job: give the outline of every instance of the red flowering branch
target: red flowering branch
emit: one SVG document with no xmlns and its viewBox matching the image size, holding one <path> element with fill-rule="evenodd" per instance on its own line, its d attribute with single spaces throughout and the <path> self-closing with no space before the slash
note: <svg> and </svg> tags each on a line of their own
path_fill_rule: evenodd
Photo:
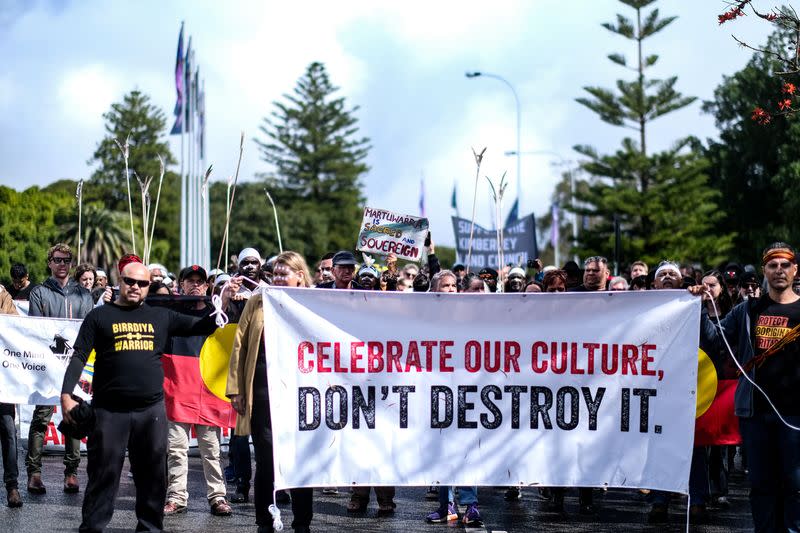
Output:
<svg viewBox="0 0 800 533">
<path fill-rule="evenodd" d="M 733 39 L 741 46 L 772 57 L 783 65 L 783 70 L 774 74 L 784 79 L 781 91 L 781 96 L 775 101 L 775 109 L 771 112 L 760 106 L 755 107 L 750 118 L 761 125 L 769 124 L 774 117 L 782 115 L 792 115 L 800 110 L 800 106 L 796 110 L 793 104 L 797 88 L 794 83 L 788 82 L 786 78 L 800 75 L 800 18 L 797 13 L 791 6 L 776 8 L 769 12 L 761 12 L 753 6 L 753 0 L 739 0 L 729 4 L 729 9 L 718 16 L 718 24 L 722 24 L 746 16 L 745 10 L 748 9 L 759 18 L 795 34 L 792 44 L 794 54 L 785 57 L 781 52 L 754 47 L 732 35 Z"/>
</svg>

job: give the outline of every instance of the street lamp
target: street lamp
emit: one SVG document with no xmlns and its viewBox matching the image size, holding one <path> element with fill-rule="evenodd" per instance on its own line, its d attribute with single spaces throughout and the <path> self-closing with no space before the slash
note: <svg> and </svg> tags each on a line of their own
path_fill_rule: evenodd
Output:
<svg viewBox="0 0 800 533">
<path fill-rule="evenodd" d="M 512 91 L 515 100 L 516 108 L 516 114 L 517 166 L 517 200 L 518 214 L 521 213 L 521 179 L 522 181 L 521 170 L 520 145 L 521 119 L 521 111 L 520 102 L 516 91 L 511 83 L 504 78 L 498 75 L 477 71 L 467 72 L 464 75 L 469 79 L 480 77 L 492 78 L 502 82 Z"/>
<path fill-rule="evenodd" d="M 574 174 L 569 162 L 560 153 L 550 150 L 540 150 L 520 152 L 518 151 L 506 151 L 504 155 L 509 156 L 516 155 L 519 159 L 520 155 L 549 155 L 558 158 L 560 165 L 566 167 L 570 181 L 571 197 L 573 208 L 575 204 L 575 199 L 576 187 Z M 577 215 L 573 210 L 572 217 L 572 245 L 573 249 L 577 249 Z M 574 253 L 573 260 L 578 263 L 578 255 Z"/>
</svg>

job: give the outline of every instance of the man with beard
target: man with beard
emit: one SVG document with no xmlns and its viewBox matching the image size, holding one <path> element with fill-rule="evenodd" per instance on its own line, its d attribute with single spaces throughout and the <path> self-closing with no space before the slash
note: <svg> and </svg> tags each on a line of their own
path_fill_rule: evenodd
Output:
<svg viewBox="0 0 800 533">
<path fill-rule="evenodd" d="M 359 290 L 364 288 L 354 279 L 357 261 L 352 253 L 348 251 L 339 251 L 332 257 L 332 265 L 333 281 L 320 284 L 316 288 L 331 289 L 352 289 Z"/>
<path fill-rule="evenodd" d="M 78 405 L 72 394 L 91 352 L 95 351 L 92 409 L 94 420 L 87 439 L 88 482 L 83 505 L 80 533 L 103 532 L 112 518 L 123 465 L 127 451 L 136 490 L 137 531 L 162 531 L 166 490 L 167 424 L 164 400 L 164 375 L 161 359 L 170 336 L 209 334 L 217 328 L 213 317 L 209 314 L 201 318 L 181 314 L 163 307 L 152 307 L 144 302 L 150 287 L 150 272 L 142 263 L 132 262 L 122 268 L 119 294 L 116 300 L 95 309 L 86 316 L 79 331 L 61 389 L 61 406 L 65 424 L 74 425 Z"/>
<path fill-rule="evenodd" d="M 512 293 L 523 292 L 525 291 L 526 283 L 525 271 L 519 267 L 515 267 L 510 270 L 506 284 L 506 292 Z"/>
<path fill-rule="evenodd" d="M 245 248 L 239 253 L 238 260 L 238 274 L 254 283 L 249 283 L 245 282 L 242 287 L 242 291 L 250 290 L 260 283 L 261 277 L 262 258 L 257 250 L 253 248 Z"/>
<path fill-rule="evenodd" d="M 775 242 L 763 251 L 762 267 L 768 291 L 759 298 L 750 298 L 735 307 L 719 323 L 709 318 L 705 309 L 701 313 L 701 343 L 721 348 L 713 353 L 728 354 L 724 339 L 734 350 L 734 355 L 749 378 L 740 377 L 735 394 L 734 404 L 744 449 L 748 459 L 751 509 L 755 531 L 800 531 L 800 432 L 795 430 L 800 423 L 800 310 L 800 297 L 791 290 L 798 271 L 796 251 L 785 242 Z M 691 294 L 702 295 L 703 287 L 690 287 Z M 764 391 L 756 391 L 750 380 L 756 383 Z"/>
<path fill-rule="evenodd" d="M 582 292 L 605 291 L 609 275 L 608 264 L 606 258 L 601 256 L 594 256 L 586 259 L 584 263 L 583 284 L 569 290 L 569 292 Z"/>
</svg>

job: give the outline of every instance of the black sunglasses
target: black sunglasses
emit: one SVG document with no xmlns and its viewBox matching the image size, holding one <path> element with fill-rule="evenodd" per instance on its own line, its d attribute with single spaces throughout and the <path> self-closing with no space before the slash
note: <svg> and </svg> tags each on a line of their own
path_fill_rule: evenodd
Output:
<svg viewBox="0 0 800 533">
<path fill-rule="evenodd" d="M 144 288 L 149 287 L 151 281 L 147 280 L 138 280 L 133 278 L 127 277 L 122 277 L 123 282 L 127 285 L 131 287 L 138 285 L 139 288 Z"/>
<path fill-rule="evenodd" d="M 52 256 L 51 261 L 56 264 L 70 264 L 73 258 L 69 257 L 53 257 Z"/>
</svg>

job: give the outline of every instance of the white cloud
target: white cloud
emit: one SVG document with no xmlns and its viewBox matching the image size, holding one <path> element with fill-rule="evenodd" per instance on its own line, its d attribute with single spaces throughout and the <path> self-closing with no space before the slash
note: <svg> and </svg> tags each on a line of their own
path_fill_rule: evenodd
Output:
<svg viewBox="0 0 800 533">
<path fill-rule="evenodd" d="M 112 103 L 120 97 L 122 90 L 122 84 L 118 77 L 102 64 L 92 64 L 82 66 L 66 72 L 58 83 L 57 94 L 64 117 L 74 125 L 92 129 L 96 128 L 103 123 L 102 114 L 109 110 Z"/>
</svg>

